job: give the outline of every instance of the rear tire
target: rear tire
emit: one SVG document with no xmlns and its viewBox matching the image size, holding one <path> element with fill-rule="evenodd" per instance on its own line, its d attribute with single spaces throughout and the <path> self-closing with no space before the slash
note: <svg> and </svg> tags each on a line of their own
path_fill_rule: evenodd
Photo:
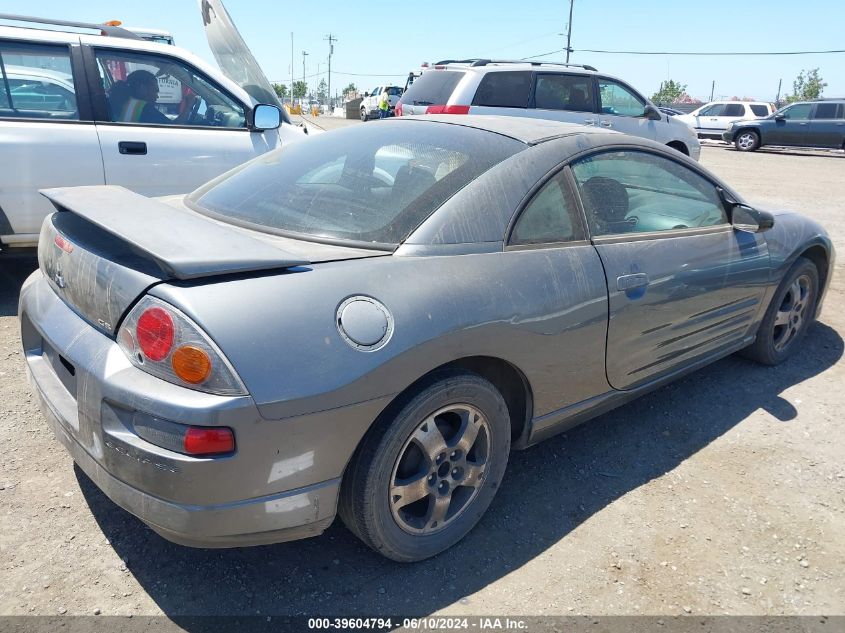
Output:
<svg viewBox="0 0 845 633">
<path fill-rule="evenodd" d="M 760 136 L 755 130 L 742 130 L 735 136 L 734 143 L 737 150 L 745 152 L 756 151 L 760 146 Z"/>
<path fill-rule="evenodd" d="M 819 280 L 817 268 L 813 262 L 803 257 L 799 257 L 784 277 L 773 297 L 760 325 L 755 342 L 741 353 L 746 357 L 766 365 L 776 365 L 784 361 L 794 353 L 814 319 L 818 295 Z"/>
<path fill-rule="evenodd" d="M 381 417 L 365 437 L 347 468 L 341 488 L 338 511 L 346 526 L 368 546 L 390 559 L 401 562 L 417 561 L 436 555 L 460 541 L 476 524 L 489 506 L 502 481 L 510 448 L 510 424 L 507 406 L 500 392 L 488 381 L 475 374 L 461 371 L 447 371 L 434 374 L 394 414 Z"/>
</svg>

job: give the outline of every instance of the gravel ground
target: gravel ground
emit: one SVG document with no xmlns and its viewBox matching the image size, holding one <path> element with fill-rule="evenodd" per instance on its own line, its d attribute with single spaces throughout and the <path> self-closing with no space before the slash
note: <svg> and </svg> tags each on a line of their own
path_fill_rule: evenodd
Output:
<svg viewBox="0 0 845 633">
<path fill-rule="evenodd" d="M 522 614 L 716 614 L 757 615 L 845 614 L 845 430 L 841 422 L 845 392 L 842 334 L 845 330 L 845 155 L 819 152 L 761 152 L 745 155 L 716 144 L 703 149 L 702 163 L 732 183 L 753 202 L 768 206 L 795 208 L 825 223 L 838 245 L 840 258 L 821 321 L 813 326 L 800 353 L 779 368 L 764 368 L 733 356 L 533 449 L 513 454 L 505 482 L 484 520 L 460 545 L 432 560 L 409 566 L 396 565 L 369 551 L 337 523 L 319 539 L 241 550 L 193 550 L 168 543 L 105 498 L 75 466 L 46 427 L 26 381 L 18 339 L 17 288 L 36 264 L 31 260 L 0 260 L 0 599 L 0 614 L 196 615 L 201 614 Z"/>
</svg>

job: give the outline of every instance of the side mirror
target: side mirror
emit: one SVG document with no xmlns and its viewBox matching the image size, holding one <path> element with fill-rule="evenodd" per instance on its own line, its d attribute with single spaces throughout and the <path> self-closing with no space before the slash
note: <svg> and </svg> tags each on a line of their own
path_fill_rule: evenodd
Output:
<svg viewBox="0 0 845 633">
<path fill-rule="evenodd" d="M 773 228 L 775 221 L 774 216 L 769 212 L 757 210 L 737 201 L 722 188 L 717 188 L 718 194 L 726 209 L 730 222 L 735 230 L 751 233 L 759 233 L 767 231 Z"/>
<path fill-rule="evenodd" d="M 370 93 L 368 92 L 364 92 L 363 94 L 363 98 L 364 96 L 365 98 L 370 96 Z"/>
<path fill-rule="evenodd" d="M 249 130 L 260 132 L 260 131 L 278 129 L 281 123 L 281 113 L 277 106 L 266 104 L 260 104 L 255 106 L 253 110 L 252 123 Z"/>
<path fill-rule="evenodd" d="M 782 114 L 776 114 L 773 118 L 777 121 L 785 121 L 786 119 L 786 117 Z"/>
<path fill-rule="evenodd" d="M 770 230 L 774 225 L 774 216 L 770 213 L 754 209 L 745 205 L 740 205 L 734 206 L 731 216 L 732 224 L 735 230 L 751 233 L 759 233 Z"/>
<path fill-rule="evenodd" d="M 663 116 L 659 109 L 653 105 L 650 104 L 645 107 L 645 111 L 644 113 L 647 119 L 652 120 L 662 120 Z"/>
</svg>

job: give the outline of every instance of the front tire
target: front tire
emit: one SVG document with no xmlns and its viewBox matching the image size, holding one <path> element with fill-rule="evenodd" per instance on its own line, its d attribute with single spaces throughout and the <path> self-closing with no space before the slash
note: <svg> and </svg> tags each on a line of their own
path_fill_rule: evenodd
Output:
<svg viewBox="0 0 845 633">
<path fill-rule="evenodd" d="M 369 119 L 366 108 L 362 107 L 360 111 L 360 118 L 362 122 L 366 122 Z"/>
<path fill-rule="evenodd" d="M 768 308 L 760 325 L 755 342 L 743 351 L 743 355 L 762 364 L 776 365 L 784 361 L 795 352 L 814 318 L 818 294 L 819 283 L 818 270 L 813 262 L 800 256 L 785 276 L 778 288 Z"/>
<path fill-rule="evenodd" d="M 346 526 L 371 548 L 390 559 L 401 562 L 417 561 L 436 555 L 460 541 L 475 525 L 487 509 L 500 485 L 506 467 L 510 446 L 510 423 L 507 407 L 501 394 L 490 382 L 472 372 L 447 371 L 435 374 L 421 386 L 416 393 L 393 414 L 380 418 L 362 442 L 346 471 L 340 493 L 339 513 Z"/>
<path fill-rule="evenodd" d="M 755 130 L 742 130 L 735 136 L 734 143 L 737 150 L 745 152 L 756 151 L 760 146 L 760 136 Z"/>
</svg>

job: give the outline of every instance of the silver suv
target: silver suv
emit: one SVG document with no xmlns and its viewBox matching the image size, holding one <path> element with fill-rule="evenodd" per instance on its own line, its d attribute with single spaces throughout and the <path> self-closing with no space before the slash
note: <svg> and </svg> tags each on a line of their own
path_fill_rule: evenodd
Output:
<svg viewBox="0 0 845 633">
<path fill-rule="evenodd" d="M 623 81 L 600 73 L 592 66 L 542 62 L 471 59 L 441 61 L 423 73 L 403 95 L 396 109 L 397 116 L 421 114 L 486 114 L 542 118 L 603 127 L 661 142 L 697 160 L 700 154 L 700 144 L 694 130 L 686 124 L 660 112 L 654 104 Z"/>
</svg>

